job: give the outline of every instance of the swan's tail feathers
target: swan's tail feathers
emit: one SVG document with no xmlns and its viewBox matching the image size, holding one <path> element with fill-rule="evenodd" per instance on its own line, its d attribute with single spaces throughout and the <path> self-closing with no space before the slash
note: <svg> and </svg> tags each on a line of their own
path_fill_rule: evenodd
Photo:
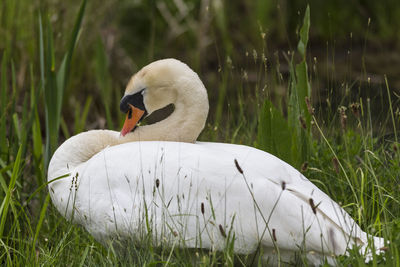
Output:
<svg viewBox="0 0 400 267">
<path fill-rule="evenodd" d="M 368 263 L 373 260 L 374 253 L 376 255 L 378 255 L 383 254 L 385 250 L 385 239 L 380 237 L 373 237 L 369 237 L 370 242 L 367 242 L 361 247 L 360 252 L 361 253 L 365 256 L 365 262 Z"/>
</svg>

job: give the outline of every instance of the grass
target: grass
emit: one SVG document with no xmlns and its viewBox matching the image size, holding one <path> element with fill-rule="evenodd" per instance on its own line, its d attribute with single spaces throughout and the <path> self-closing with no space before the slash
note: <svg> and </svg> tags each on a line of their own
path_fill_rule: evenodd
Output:
<svg viewBox="0 0 400 267">
<path fill-rule="evenodd" d="M 318 87 L 325 83 L 318 60 L 310 60 L 313 51 L 307 51 L 309 30 L 321 31 L 327 24 L 311 23 L 320 12 L 307 9 L 301 5 L 301 18 L 294 22 L 287 18 L 285 24 L 296 24 L 299 30 L 296 51 L 274 53 L 267 45 L 270 37 L 276 34 L 289 43 L 293 42 L 294 37 L 286 39 L 271 26 L 270 33 L 255 23 L 251 24 L 251 38 L 256 45 L 244 44 L 246 50 L 235 50 L 240 34 L 231 32 L 233 21 L 227 16 L 234 8 L 214 3 L 210 8 L 213 19 L 202 16 L 193 24 L 190 14 L 185 16 L 175 5 L 179 1 L 169 1 L 167 7 L 176 16 L 180 14 L 182 19 L 178 21 L 184 32 L 177 46 L 190 47 L 194 43 L 212 36 L 218 60 L 206 69 L 200 59 L 207 53 L 200 46 L 192 62 L 209 89 L 212 106 L 210 118 L 200 140 L 245 144 L 258 147 L 277 155 L 293 165 L 348 211 L 361 227 L 369 233 L 381 236 L 389 241 L 385 259 L 380 256 L 374 257 L 371 266 L 400 266 L 400 224 L 400 146 L 398 138 L 400 119 L 399 107 L 400 97 L 391 86 L 391 80 L 385 76 L 382 83 L 373 86 L 368 80 L 348 78 L 337 82 L 334 70 L 328 78 L 329 95 L 326 101 Z M 37 7 L 24 0 L 3 2 L 1 14 L 2 29 L 0 95 L 0 264 L 10 266 L 41 265 L 49 266 L 58 265 L 89 266 L 108 265 L 158 265 L 167 264 L 185 266 L 195 263 L 200 266 L 246 264 L 254 258 L 233 254 L 232 243 L 222 252 L 162 247 L 154 247 L 148 238 L 122 253 L 112 247 L 103 247 L 81 228 L 63 219 L 51 204 L 46 185 L 46 167 L 51 154 L 64 138 L 91 128 L 105 128 L 118 129 L 122 118 L 117 109 L 123 82 L 131 73 L 122 78 L 119 70 L 128 64 L 130 71 L 138 68 L 129 60 L 116 63 L 110 54 L 124 53 L 110 48 L 110 43 L 93 34 L 90 29 L 94 24 L 93 6 L 80 1 L 69 11 L 64 20 L 54 18 L 54 6 L 45 1 Z M 130 44 L 139 51 L 127 53 L 140 58 L 136 63 L 140 66 L 152 60 L 154 56 L 180 55 L 175 51 L 161 53 L 169 43 L 158 42 L 165 23 L 152 5 L 146 9 L 151 15 L 150 24 L 147 17 L 138 15 L 137 20 L 142 22 L 136 37 L 151 44 L 151 49 L 139 57 L 144 45 L 126 34 L 121 40 L 125 45 Z M 372 36 L 382 38 L 397 29 L 388 27 L 386 17 L 377 12 L 375 26 L 386 30 L 366 33 L 365 42 Z M 363 258 L 352 250 L 349 256 L 338 257 L 338 264 L 364 266 Z M 365 52 L 358 62 L 363 68 L 362 77 L 368 77 Z M 382 93 L 369 97 L 361 92 L 372 87 Z M 274 21 L 259 10 L 257 15 L 260 22 Z M 140 29 L 151 25 L 152 31 L 147 40 L 145 34 L 140 35 Z M 200 32 L 190 25 L 208 26 L 211 33 Z M 263 6 L 262 1 L 256 1 L 259 9 L 272 10 L 272 4 Z M 125 10 L 137 11 L 139 7 L 124 3 Z M 394 3 L 389 16 L 395 16 L 399 10 Z M 23 48 L 13 37 L 25 40 Z M 338 99 L 334 96 L 341 88 L 345 89 Z M 327 18 L 333 28 L 340 27 Z M 122 15 L 121 21 L 122 29 L 126 18 Z M 305 96 L 312 100 L 307 106 Z M 275 29 L 286 28 L 281 23 Z M 330 38 L 327 30 L 323 38 Z M 285 73 L 280 66 L 288 66 Z M 99 12 L 107 13 L 104 6 Z M 325 57 L 334 56 L 327 51 Z"/>
</svg>

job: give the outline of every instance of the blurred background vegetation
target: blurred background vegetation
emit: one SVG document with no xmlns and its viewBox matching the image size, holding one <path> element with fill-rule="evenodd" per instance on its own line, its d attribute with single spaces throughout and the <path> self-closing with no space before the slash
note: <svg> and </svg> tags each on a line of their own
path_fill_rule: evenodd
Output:
<svg viewBox="0 0 400 267">
<path fill-rule="evenodd" d="M 399 259 L 398 247 L 400 243 L 400 189 L 398 182 L 400 155 L 398 141 L 400 116 L 400 1 L 338 0 L 334 1 L 244 0 L 110 0 L 106 1 L 92 0 L 2 0 L 0 4 L 0 239 L 0 263 L 23 265 L 32 261 L 50 265 L 71 262 L 89 265 L 122 263 L 112 252 L 106 251 L 82 230 L 66 222 L 49 203 L 49 196 L 45 188 L 47 163 L 54 149 L 66 138 L 85 130 L 105 128 L 119 130 L 124 116 L 119 110 L 119 102 L 129 78 L 142 67 L 157 59 L 173 57 L 185 62 L 197 72 L 208 90 L 210 103 L 210 115 L 200 140 L 247 144 L 266 150 L 292 164 L 337 201 L 341 202 L 363 229 L 391 240 L 391 251 L 398 250 L 393 259 Z M 143 264 L 163 259 L 143 247 Z M 303 100 L 304 95 L 310 98 L 308 107 Z M 13 255 L 23 255 L 16 261 Z M 310 9 L 308 25 L 307 4 Z"/>
<path fill-rule="evenodd" d="M 132 0 L 89 1 L 79 40 L 72 63 L 70 80 L 64 97 L 63 114 L 67 126 L 71 129 L 75 106 L 84 106 L 87 97 L 92 97 L 88 128 L 118 128 L 120 122 L 115 120 L 119 115 L 116 104 L 130 76 L 143 66 L 154 60 L 167 57 L 175 57 L 185 62 L 198 72 L 209 91 L 211 103 L 211 119 L 220 120 L 221 111 L 216 111 L 216 103 L 224 101 L 223 110 L 226 111 L 229 103 L 235 106 L 236 89 L 245 74 L 246 83 L 258 84 L 259 61 L 265 56 L 267 65 L 266 82 L 271 97 L 285 94 L 285 77 L 289 75 L 289 65 L 284 56 L 296 49 L 299 28 L 306 5 L 310 4 L 311 14 L 310 43 L 307 59 L 311 71 L 314 105 L 338 104 L 346 93 L 355 101 L 361 96 L 373 98 L 385 92 L 383 74 L 387 75 L 390 87 L 399 95 L 400 79 L 400 3 L 395 0 L 381 2 L 372 0 L 302 1 L 273 0 L 239 1 L 207 0 L 152 0 L 148 1 Z M 29 88 L 31 82 L 28 74 L 31 65 L 35 74 L 39 72 L 39 34 L 38 15 L 48 16 L 54 32 L 55 65 L 59 67 L 81 0 L 66 1 L 52 0 L 33 1 L 27 0 L 4 0 L 0 5 L 0 56 L 12 59 L 18 88 Z M 374 115 L 387 114 L 387 102 L 374 103 Z M 217 88 L 221 80 L 226 81 L 223 88 Z M 108 102 L 106 111 L 103 98 Z"/>
</svg>

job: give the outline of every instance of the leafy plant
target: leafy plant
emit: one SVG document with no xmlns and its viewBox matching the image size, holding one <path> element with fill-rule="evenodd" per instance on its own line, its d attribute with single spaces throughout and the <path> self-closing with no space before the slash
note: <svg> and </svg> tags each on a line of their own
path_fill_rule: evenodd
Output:
<svg viewBox="0 0 400 267">
<path fill-rule="evenodd" d="M 53 32 L 48 16 L 46 20 L 47 40 L 46 51 L 44 45 L 45 41 L 44 39 L 42 18 L 39 15 L 40 51 L 41 84 L 44 90 L 45 102 L 46 141 L 44 159 L 46 168 L 52 155 L 58 145 L 58 141 L 62 106 L 64 91 L 67 85 L 71 61 L 74 50 L 78 39 L 78 35 L 80 30 L 87 1 L 83 0 L 80 7 L 71 35 L 70 40 L 67 47 L 67 51 L 64 55 L 58 71 L 56 71 L 55 60 L 56 62 L 53 40 Z"/>
<path fill-rule="evenodd" d="M 285 119 L 284 110 L 278 110 L 273 104 L 270 99 L 265 99 L 260 113 L 257 140 L 258 147 L 277 156 L 298 168 L 309 157 L 311 148 L 311 116 L 306 101 L 311 96 L 311 88 L 308 76 L 308 68 L 306 60 L 306 49 L 308 41 L 308 35 L 310 24 L 310 9 L 307 5 L 300 33 L 300 38 L 297 48 L 301 58 L 301 62 L 294 66 L 294 54 L 288 60 L 290 71 L 288 97 L 287 119 Z"/>
</svg>

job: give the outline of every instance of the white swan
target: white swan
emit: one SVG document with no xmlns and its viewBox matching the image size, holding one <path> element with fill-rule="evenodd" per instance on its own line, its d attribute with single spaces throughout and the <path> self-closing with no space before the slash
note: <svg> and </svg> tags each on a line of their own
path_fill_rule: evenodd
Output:
<svg viewBox="0 0 400 267">
<path fill-rule="evenodd" d="M 82 133 L 67 140 L 58 148 L 51 160 L 48 172 L 48 181 L 68 173 L 68 176 L 50 183 L 49 189 L 53 203 L 63 216 L 82 226 L 99 241 L 105 243 L 116 238 L 120 239 L 131 238 L 139 242 L 142 235 L 146 233 L 151 234 L 155 245 L 162 244 L 222 250 L 230 240 L 234 239 L 234 252 L 242 254 L 250 254 L 261 248 L 264 259 L 271 258 L 276 264 L 278 257 L 285 261 L 293 259 L 295 253 L 302 249 L 312 264 L 321 264 L 326 256 L 329 263 L 334 263 L 333 256 L 343 254 L 355 244 L 361 247 L 361 252 L 365 253 L 370 238 L 377 250 L 385 244 L 382 238 L 368 236 L 342 208 L 294 168 L 272 155 L 251 147 L 231 144 L 195 142 L 204 126 L 208 112 L 207 92 L 199 77 L 186 64 L 174 59 L 166 59 L 151 63 L 134 75 L 128 85 L 120 107 L 122 111 L 127 112 L 127 118 L 121 133 L 108 130 L 95 130 Z M 132 129 L 145 113 L 149 114 L 171 103 L 175 106 L 174 112 L 164 120 L 157 123 Z"/>
</svg>

